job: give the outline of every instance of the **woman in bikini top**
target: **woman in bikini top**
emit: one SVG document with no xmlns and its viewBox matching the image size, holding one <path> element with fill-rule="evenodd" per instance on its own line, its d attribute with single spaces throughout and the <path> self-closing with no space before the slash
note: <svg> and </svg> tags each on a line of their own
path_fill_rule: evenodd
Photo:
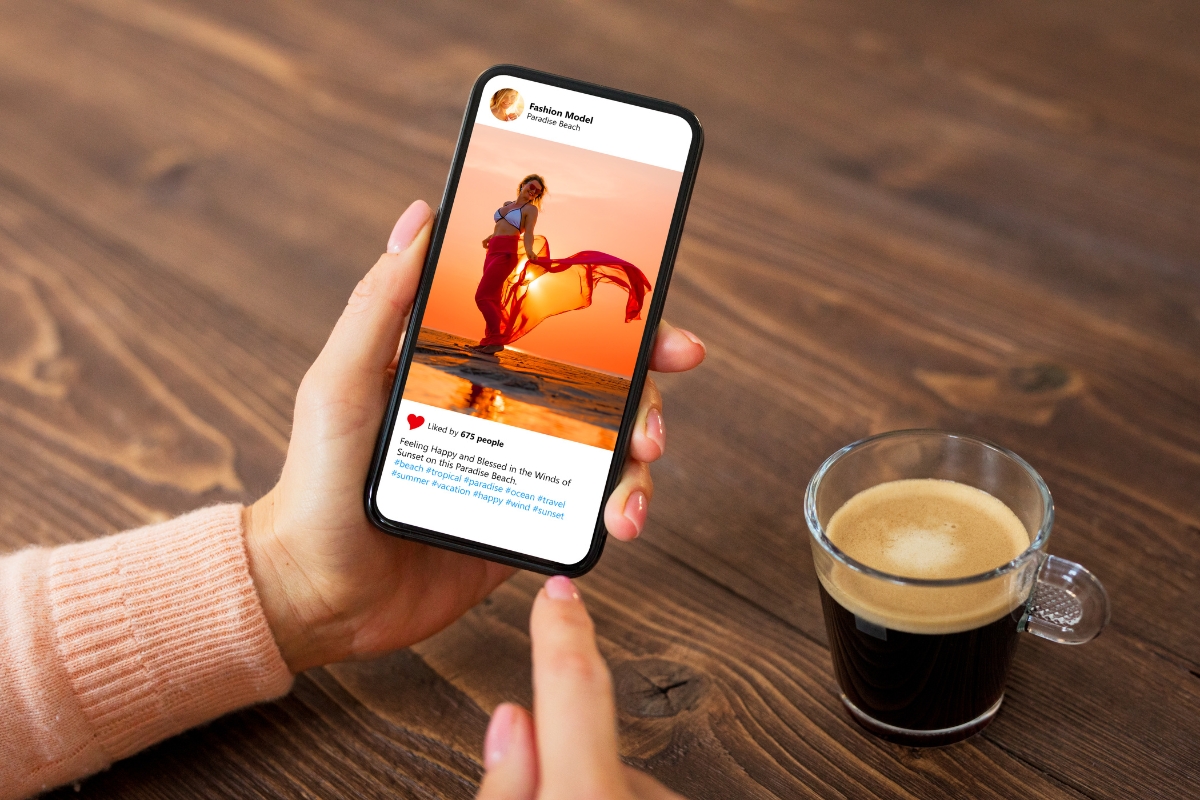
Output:
<svg viewBox="0 0 1200 800">
<path fill-rule="evenodd" d="M 552 259 L 548 242 L 541 236 L 535 244 L 534 230 L 546 182 L 537 175 L 528 175 L 521 181 L 517 198 L 494 212 L 494 233 L 483 241 L 487 252 L 482 276 L 474 298 L 485 322 L 484 335 L 474 349 L 485 354 L 495 354 L 526 334 L 550 316 L 591 306 L 593 288 L 601 281 L 615 285 L 627 291 L 626 323 L 639 318 L 646 294 L 652 287 L 646 277 L 635 265 L 600 251 L 586 250 L 564 258 Z M 519 242 L 522 236 L 527 259 L 523 264 Z"/>
<path fill-rule="evenodd" d="M 497 222 L 504 220 L 510 225 L 518 231 L 522 228 L 522 210 L 527 204 L 513 207 L 508 211 L 502 214 L 503 209 L 512 204 L 507 203 L 496 211 L 493 218 Z"/>
<path fill-rule="evenodd" d="M 494 340 L 501 336 L 506 314 L 502 295 L 505 281 L 519 263 L 516 244 L 505 243 L 500 237 L 515 239 L 523 233 L 526 253 L 534 253 L 534 232 L 541 198 L 545 191 L 544 179 L 537 175 L 529 175 L 520 182 L 517 199 L 501 206 L 494 214 L 495 227 L 492 235 L 483 240 L 483 247 L 488 250 L 483 275 L 475 296 L 476 303 L 485 320 L 485 334 L 477 348 L 486 354 L 502 351 L 504 346 Z"/>
<path fill-rule="evenodd" d="M 535 174 L 526 177 L 520 186 L 517 198 L 501 206 L 494 214 L 495 227 L 492 235 L 518 235 L 524 230 L 527 249 L 532 252 L 533 229 L 536 223 L 540 202 L 545 190 L 543 181 Z M 491 236 L 482 242 L 485 249 Z"/>
</svg>

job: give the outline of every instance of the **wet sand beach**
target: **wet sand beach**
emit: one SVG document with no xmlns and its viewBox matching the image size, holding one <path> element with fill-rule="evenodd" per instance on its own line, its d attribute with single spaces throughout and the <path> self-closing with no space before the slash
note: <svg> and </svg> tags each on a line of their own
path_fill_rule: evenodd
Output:
<svg viewBox="0 0 1200 800">
<path fill-rule="evenodd" d="M 432 329 L 422 328 L 405 389 L 407 399 L 610 450 L 614 449 L 616 436 L 630 383 L 628 379 L 535 356 L 510 348 L 494 356 L 483 355 L 468 348 L 474 341 Z"/>
</svg>

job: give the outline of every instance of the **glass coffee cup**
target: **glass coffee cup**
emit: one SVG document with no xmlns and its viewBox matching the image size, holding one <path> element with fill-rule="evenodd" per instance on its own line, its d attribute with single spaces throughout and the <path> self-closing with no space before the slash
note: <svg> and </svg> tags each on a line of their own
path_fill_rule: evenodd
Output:
<svg viewBox="0 0 1200 800">
<path fill-rule="evenodd" d="M 978 438 L 932 430 L 886 432 L 851 444 L 830 456 L 811 479 L 805 497 L 805 511 L 832 656 L 844 706 L 860 726 L 884 739 L 912 746 L 936 746 L 960 741 L 985 728 L 999 710 L 1019 634 L 1025 631 L 1058 643 L 1081 644 L 1095 637 L 1109 621 L 1108 598 L 1100 582 L 1082 566 L 1045 553 L 1054 515 L 1052 498 L 1044 481 L 1030 465 L 1013 452 Z M 1028 547 L 1005 564 L 978 574 L 941 578 L 916 578 L 875 569 L 843 552 L 828 536 L 830 518 L 859 493 L 886 483 L 889 493 L 929 483 L 921 479 L 956 482 L 987 493 L 1013 511 L 1028 537 Z"/>
</svg>

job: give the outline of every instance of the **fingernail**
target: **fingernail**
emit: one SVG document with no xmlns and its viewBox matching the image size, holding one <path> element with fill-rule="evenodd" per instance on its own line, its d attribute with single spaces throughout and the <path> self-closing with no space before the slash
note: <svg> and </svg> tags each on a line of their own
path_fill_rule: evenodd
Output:
<svg viewBox="0 0 1200 800">
<path fill-rule="evenodd" d="M 646 422 L 646 433 L 647 437 L 657 444 L 660 449 L 660 454 L 665 452 L 665 426 L 663 417 L 660 411 L 656 408 L 651 408 L 647 415 Z"/>
<path fill-rule="evenodd" d="M 642 491 L 638 490 L 633 492 L 628 499 L 624 511 L 624 515 L 634 526 L 638 536 L 642 531 L 647 517 L 648 503 L 646 496 Z"/>
<path fill-rule="evenodd" d="M 421 200 L 415 200 L 406 210 L 397 221 L 389 238 L 387 248 L 388 253 L 399 253 L 405 250 L 412 242 L 419 231 L 429 219 L 431 213 L 427 204 Z"/>
<path fill-rule="evenodd" d="M 684 329 L 676 329 L 693 343 L 699 346 L 706 351 L 706 348 L 703 342 L 694 334 Z"/>
<path fill-rule="evenodd" d="M 505 703 L 497 707 L 492 716 L 485 736 L 484 751 L 484 764 L 486 770 L 492 770 L 501 762 L 510 745 L 515 717 L 514 708 L 511 704 Z"/>
<path fill-rule="evenodd" d="M 550 598 L 556 600 L 578 600 L 580 596 L 570 579 L 564 576 L 554 576 L 547 580 L 545 584 L 545 590 Z"/>
</svg>

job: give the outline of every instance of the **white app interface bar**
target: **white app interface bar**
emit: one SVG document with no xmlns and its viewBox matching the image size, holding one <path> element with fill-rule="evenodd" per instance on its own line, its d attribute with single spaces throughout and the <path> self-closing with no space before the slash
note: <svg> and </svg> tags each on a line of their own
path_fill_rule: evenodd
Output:
<svg viewBox="0 0 1200 800">
<path fill-rule="evenodd" d="M 685 166 L 692 139 L 692 130 L 683 117 L 501 74 L 489 80 L 484 89 L 475 124 L 504 129 L 601 153 L 682 172 Z M 518 93 L 512 113 L 516 115 L 512 120 L 500 120 L 491 110 L 490 102 L 496 92 L 511 88 Z"/>
</svg>

